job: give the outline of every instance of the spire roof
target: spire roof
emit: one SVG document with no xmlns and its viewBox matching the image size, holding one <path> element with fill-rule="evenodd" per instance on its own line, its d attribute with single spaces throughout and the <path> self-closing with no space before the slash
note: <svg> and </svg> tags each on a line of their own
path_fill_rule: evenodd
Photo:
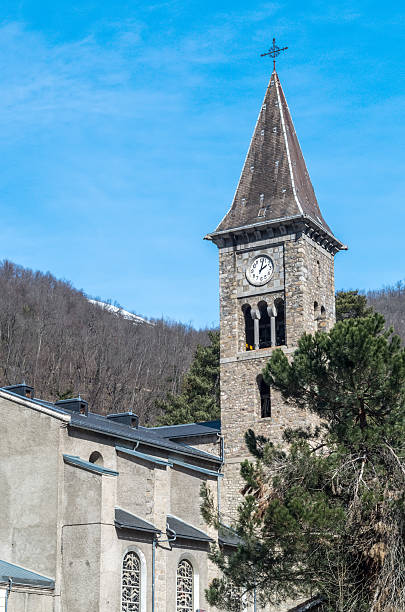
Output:
<svg viewBox="0 0 405 612">
<path fill-rule="evenodd" d="M 320 211 L 297 137 L 287 103 L 276 71 L 273 71 L 259 115 L 239 182 L 231 208 L 218 226 L 216 233 L 243 227 L 296 217 L 310 217 L 314 223 L 324 229 L 327 233 L 332 234 Z"/>
</svg>

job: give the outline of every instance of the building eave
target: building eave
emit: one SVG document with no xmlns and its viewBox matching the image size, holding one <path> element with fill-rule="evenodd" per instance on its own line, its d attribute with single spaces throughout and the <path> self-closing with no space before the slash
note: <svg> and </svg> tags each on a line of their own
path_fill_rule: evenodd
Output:
<svg viewBox="0 0 405 612">
<path fill-rule="evenodd" d="M 65 412 L 55 409 L 46 407 L 41 403 L 35 399 L 30 400 L 12 392 L 0 389 L 0 398 L 5 399 L 12 402 L 28 408 L 46 415 L 69 424 L 71 420 L 71 416 Z"/>
<path fill-rule="evenodd" d="M 300 223 L 307 229 L 310 236 L 317 235 L 325 240 L 334 247 L 335 252 L 342 250 L 347 250 L 348 248 L 320 223 L 307 214 L 302 214 L 270 220 L 258 222 L 241 226 L 213 232 L 206 235 L 203 239 L 209 240 L 217 244 L 224 238 L 257 232 L 258 233 L 274 227 L 290 225 L 295 226 L 293 231 L 298 231 Z M 257 236 L 259 240 L 261 236 Z"/>
<path fill-rule="evenodd" d="M 161 445 L 158 440 L 154 441 L 142 439 L 135 436 L 127 436 L 123 434 L 118 435 L 110 431 L 106 431 L 100 428 L 92 427 L 84 424 L 74 423 L 70 423 L 69 428 L 72 429 L 76 429 L 89 432 L 92 432 L 118 440 L 125 440 L 131 442 L 138 442 L 142 446 L 159 449 L 159 450 L 174 454 L 178 454 L 187 456 L 197 460 L 205 461 L 217 464 L 221 463 L 221 459 L 214 455 L 200 451 L 196 453 L 198 449 L 190 448 L 189 452 L 185 445 L 184 449 L 176 448 L 169 448 L 164 444 L 165 440 L 163 439 Z"/>
</svg>

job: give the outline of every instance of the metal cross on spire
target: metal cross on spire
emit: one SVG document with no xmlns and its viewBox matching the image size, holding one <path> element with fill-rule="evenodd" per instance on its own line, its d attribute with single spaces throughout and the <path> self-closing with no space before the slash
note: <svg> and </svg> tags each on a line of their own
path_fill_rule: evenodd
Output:
<svg viewBox="0 0 405 612">
<path fill-rule="evenodd" d="M 273 38 L 273 46 L 269 49 L 267 53 L 265 53 L 261 54 L 261 57 L 268 56 L 272 57 L 273 59 L 273 70 L 275 70 L 275 62 L 276 62 L 275 58 L 283 51 L 287 50 L 288 48 L 289 47 L 284 47 L 282 48 L 278 47 L 275 43 L 275 38 Z"/>
</svg>

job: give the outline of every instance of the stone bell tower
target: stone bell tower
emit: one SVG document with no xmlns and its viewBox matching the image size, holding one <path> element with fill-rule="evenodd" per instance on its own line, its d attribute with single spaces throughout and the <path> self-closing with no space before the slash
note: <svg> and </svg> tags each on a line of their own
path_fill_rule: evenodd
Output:
<svg viewBox="0 0 405 612">
<path fill-rule="evenodd" d="M 274 69 L 265 95 L 233 202 L 230 209 L 214 232 L 205 237 L 216 244 L 219 250 L 221 361 L 221 417 L 225 456 L 222 502 L 224 518 L 232 515 L 238 502 L 240 488 L 239 463 L 248 455 L 243 436 L 249 428 L 275 441 L 280 441 L 284 428 L 308 424 L 310 417 L 307 413 L 295 410 L 284 403 L 279 395 L 262 380 L 261 373 L 273 350 L 279 346 L 287 355 L 293 352 L 301 335 L 306 331 L 312 333 L 319 329 L 328 330 L 335 322 L 334 297 L 334 255 L 345 247 L 334 237 L 319 208 L 277 72 Z"/>
</svg>

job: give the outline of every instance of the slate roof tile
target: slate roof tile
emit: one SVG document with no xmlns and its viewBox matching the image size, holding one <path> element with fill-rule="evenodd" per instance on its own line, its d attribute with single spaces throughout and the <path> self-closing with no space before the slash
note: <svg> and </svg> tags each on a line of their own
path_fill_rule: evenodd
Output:
<svg viewBox="0 0 405 612">
<path fill-rule="evenodd" d="M 183 539 L 194 540 L 204 542 L 213 542 L 212 538 L 211 538 L 204 532 L 190 525 L 178 518 L 168 514 L 167 519 L 167 524 L 170 530 L 171 531 L 175 532 L 177 537 Z"/>
<path fill-rule="evenodd" d="M 238 228 L 257 223 L 307 216 L 329 233 L 332 233 L 321 213 L 307 169 L 282 87 L 277 72 L 273 71 L 260 112 L 231 208 L 217 227 L 216 232 Z"/>
<path fill-rule="evenodd" d="M 192 423 L 177 425 L 154 427 L 151 428 L 147 431 L 151 431 L 157 436 L 174 440 L 177 438 L 210 435 L 214 435 L 221 432 L 221 420 L 214 420 L 216 421 L 211 421 L 196 423 Z"/>
<path fill-rule="evenodd" d="M 119 528 L 124 528 L 139 531 L 151 533 L 160 533 L 162 532 L 152 524 L 137 516 L 130 513 L 129 512 L 117 507 L 115 510 L 115 525 Z"/>
</svg>

